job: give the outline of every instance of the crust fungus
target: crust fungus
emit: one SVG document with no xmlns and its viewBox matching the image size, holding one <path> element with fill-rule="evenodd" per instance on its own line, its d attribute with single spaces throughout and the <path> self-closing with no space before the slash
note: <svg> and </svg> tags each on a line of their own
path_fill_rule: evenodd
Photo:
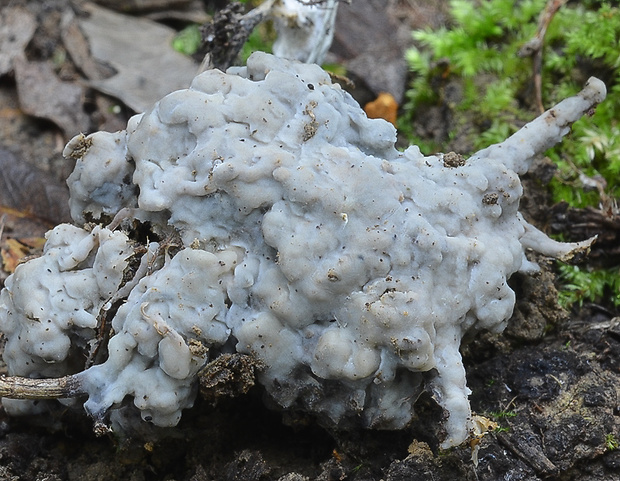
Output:
<svg viewBox="0 0 620 481">
<path fill-rule="evenodd" d="M 208 71 L 196 77 L 190 88 L 166 96 L 145 113 L 132 117 L 125 131 L 78 136 L 68 143 L 64 154 L 78 159 L 69 181 L 74 225 L 61 225 L 49 232 L 43 255 L 18 267 L 0 296 L 0 328 L 8 339 L 4 355 L 11 377 L 2 379 L 2 395 L 17 398 L 87 396 L 84 409 L 99 422 L 131 403 L 144 419 L 163 426 L 175 425 L 196 394 L 198 371 L 221 354 L 251 355 L 262 367 L 256 378 L 271 398 L 284 408 L 304 410 L 333 426 L 361 425 L 368 428 L 401 429 L 413 421 L 415 399 L 427 388 L 446 412 L 444 449 L 466 441 L 473 426 L 465 372 L 458 348 L 466 331 L 502 331 L 511 315 L 516 297 L 506 281 L 515 271 L 535 272 L 538 267 L 525 257 L 526 248 L 561 259 L 587 249 L 593 239 L 573 244 L 556 243 L 523 219 L 518 210 L 522 189 L 519 176 L 527 171 L 534 156 L 560 141 L 572 123 L 605 97 L 605 85 L 593 77 L 577 96 L 564 100 L 506 140 L 465 159 L 455 154 L 424 156 L 417 147 L 396 151 L 394 127 L 385 121 L 368 119 L 360 107 L 322 69 L 256 52 L 245 67 Z M 45 403 L 4 399 L 5 407 L 11 414 L 43 409 Z"/>
</svg>

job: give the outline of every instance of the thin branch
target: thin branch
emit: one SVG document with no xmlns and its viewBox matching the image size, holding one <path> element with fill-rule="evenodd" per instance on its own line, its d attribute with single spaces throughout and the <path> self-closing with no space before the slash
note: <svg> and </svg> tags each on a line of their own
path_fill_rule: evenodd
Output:
<svg viewBox="0 0 620 481">
<path fill-rule="evenodd" d="M 540 114 L 545 111 L 542 99 L 542 66 L 544 38 L 548 27 L 552 20 L 555 13 L 569 0 L 548 0 L 545 8 L 541 14 L 538 25 L 537 31 L 534 37 L 523 45 L 517 54 L 522 57 L 533 57 L 534 80 L 535 96 L 537 108 Z"/>
<path fill-rule="evenodd" d="M 0 376 L 0 397 L 15 399 L 28 399 L 32 400 L 53 399 L 76 397 L 87 393 L 82 387 L 80 382 L 76 376 L 66 376 L 61 378 L 39 379 L 34 379 L 15 376 L 13 377 Z"/>
<path fill-rule="evenodd" d="M 0 219 L 0 242 L 2 239 L 3 233 L 5 225 L 6 218 L 6 214 L 3 214 L 1 218 Z"/>
<path fill-rule="evenodd" d="M 305 6 L 319 6 L 327 2 L 327 0 L 297 0 L 299 3 Z M 341 2 L 343 1 L 348 4 L 350 4 L 352 0 L 336 0 L 337 2 Z"/>
</svg>

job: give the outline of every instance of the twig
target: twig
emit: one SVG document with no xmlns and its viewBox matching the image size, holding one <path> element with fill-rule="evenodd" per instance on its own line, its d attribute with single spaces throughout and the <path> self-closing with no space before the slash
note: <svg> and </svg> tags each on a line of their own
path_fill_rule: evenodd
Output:
<svg viewBox="0 0 620 481">
<path fill-rule="evenodd" d="M 538 25 L 537 31 L 534 37 L 523 45 L 517 54 L 522 57 L 527 57 L 531 56 L 533 60 L 535 99 L 539 113 L 543 113 L 545 110 L 542 100 L 542 49 L 546 32 L 549 25 L 553 17 L 560 7 L 567 3 L 567 0 L 548 0 L 545 8 L 541 14 Z"/>
<path fill-rule="evenodd" d="M 14 399 L 28 399 L 32 400 L 53 399 L 77 397 L 86 393 L 77 377 L 72 375 L 60 378 L 38 379 L 34 379 L 14 376 L 12 377 L 0 376 L 0 397 L 4 397 Z"/>
<path fill-rule="evenodd" d="M 325 3 L 326 3 L 327 0 L 296 0 L 300 3 L 305 6 L 319 6 Z M 339 2 L 343 1 L 348 4 L 350 4 L 352 0 L 337 0 L 337 2 Z"/>
<path fill-rule="evenodd" d="M 135 255 L 143 254 L 132 278 L 119 288 L 114 295 L 107 300 L 100 310 L 97 319 L 97 337 L 91 343 L 85 366 L 85 370 L 93 365 L 101 346 L 110 332 L 106 328 L 108 313 L 113 306 L 120 301 L 127 298 L 132 291 L 142 278 L 150 274 L 157 258 L 160 254 L 160 246 L 156 243 L 151 243 L 146 247 L 140 246 L 135 248 Z"/>
<path fill-rule="evenodd" d="M 554 475 L 559 472 L 559 468 L 556 466 L 547 458 L 540 445 L 533 436 L 528 437 L 527 434 L 523 435 L 507 435 L 503 433 L 498 433 L 497 438 L 503 445 L 524 462 L 534 469 L 535 472 L 545 477 Z"/>
<path fill-rule="evenodd" d="M 0 219 L 0 242 L 2 239 L 3 233 L 5 225 L 6 218 L 6 214 L 3 214 L 1 218 Z"/>
</svg>

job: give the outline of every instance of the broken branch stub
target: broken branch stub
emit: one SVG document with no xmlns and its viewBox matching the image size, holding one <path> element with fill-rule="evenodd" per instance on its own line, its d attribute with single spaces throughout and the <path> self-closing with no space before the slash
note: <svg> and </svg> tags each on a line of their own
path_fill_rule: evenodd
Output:
<svg viewBox="0 0 620 481">
<path fill-rule="evenodd" d="M 78 377 L 72 375 L 59 378 L 35 379 L 27 378 L 16 376 L 0 376 L 0 397 L 15 399 L 28 399 L 32 400 L 55 399 L 76 397 L 87 394 L 82 387 Z"/>
</svg>

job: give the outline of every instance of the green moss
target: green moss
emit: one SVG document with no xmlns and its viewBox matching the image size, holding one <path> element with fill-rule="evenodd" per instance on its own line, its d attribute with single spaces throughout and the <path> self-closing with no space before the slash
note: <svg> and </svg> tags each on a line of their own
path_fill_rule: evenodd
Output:
<svg viewBox="0 0 620 481">
<path fill-rule="evenodd" d="M 442 147 L 415 137 L 413 128 L 418 114 L 428 111 L 428 106 L 440 106 L 451 111 L 453 128 L 468 132 L 470 145 L 477 149 L 502 141 L 537 114 L 534 98 L 533 66 L 532 59 L 518 56 L 521 47 L 535 35 L 540 14 L 546 4 L 546 0 L 452 0 L 450 4 L 451 25 L 440 29 L 416 31 L 413 36 L 417 46 L 407 52 L 407 58 L 413 77 L 398 125 L 401 132 L 409 142 L 422 143 L 422 151 L 429 153 Z M 542 100 L 547 107 L 578 92 L 592 72 L 608 85 L 608 97 L 594 112 L 574 124 L 570 135 L 559 145 L 546 153 L 559 167 L 550 187 L 554 202 L 565 201 L 574 207 L 598 206 L 603 200 L 614 203 L 620 196 L 620 130 L 618 113 L 620 109 L 620 54 L 617 46 L 620 36 L 620 10 L 616 3 L 585 0 L 575 4 L 569 3 L 558 10 L 548 28 L 543 48 L 542 75 Z M 563 266 L 560 271 L 566 284 L 561 296 L 565 305 L 599 300 L 601 296 L 612 296 L 613 304 L 620 305 L 617 292 L 620 284 L 618 270 L 577 269 L 571 266 Z M 461 85 L 462 95 L 456 105 L 445 91 L 450 83 Z"/>
<path fill-rule="evenodd" d="M 593 302 L 598 301 L 603 298 L 608 299 L 616 306 L 620 306 L 620 277 L 618 268 L 606 269 L 590 269 L 583 267 L 568 265 L 559 265 L 560 279 L 562 283 L 562 287 L 559 298 L 560 304 L 565 307 L 569 307 L 575 304 L 581 305 L 585 302 Z"/>
<path fill-rule="evenodd" d="M 191 56 L 197 52 L 201 43 L 201 39 L 200 26 L 196 24 L 192 24 L 182 30 L 174 37 L 172 45 L 175 50 L 186 55 Z"/>
<path fill-rule="evenodd" d="M 453 0 L 450 4 L 453 25 L 434 31 L 430 30 L 416 31 L 413 36 L 418 46 L 407 51 L 407 60 L 415 78 L 407 92 L 402 126 L 411 125 L 418 110 L 423 110 L 425 105 L 443 103 L 442 87 L 449 81 L 458 78 L 463 87 L 463 99 L 458 105 L 448 105 L 454 112 L 457 126 L 461 117 L 477 118 L 476 134 L 492 129 L 496 131 L 511 131 L 515 128 L 496 125 L 497 117 L 504 117 L 503 124 L 520 123 L 532 115 L 520 109 L 517 99 L 521 90 L 528 82 L 531 76 L 530 60 L 521 58 L 516 54 L 521 46 L 534 35 L 536 28 L 536 19 L 545 0 L 526 0 L 519 2 L 511 0 L 494 0 L 482 2 L 467 0 Z M 487 141 L 491 143 L 497 138 L 489 134 Z M 477 148 L 482 146 L 476 136 L 476 142 L 472 142 Z M 403 133 L 411 138 L 412 134 L 405 128 Z"/>
<path fill-rule="evenodd" d="M 512 418 L 517 416 L 517 412 L 509 410 L 502 410 L 504 411 L 491 412 L 489 413 L 491 417 L 497 419 Z"/>
<path fill-rule="evenodd" d="M 252 32 L 248 38 L 242 49 L 241 56 L 244 64 L 246 62 L 248 57 L 254 52 L 259 51 L 271 53 L 272 49 L 272 46 L 276 36 L 275 32 L 271 23 L 269 22 L 259 24 Z"/>
</svg>

